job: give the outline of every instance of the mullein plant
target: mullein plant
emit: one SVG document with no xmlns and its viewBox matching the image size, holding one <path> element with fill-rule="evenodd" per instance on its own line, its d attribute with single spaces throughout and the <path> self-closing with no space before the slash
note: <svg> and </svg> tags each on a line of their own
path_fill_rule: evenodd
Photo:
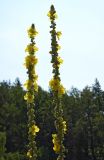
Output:
<svg viewBox="0 0 104 160">
<path fill-rule="evenodd" d="M 25 51 L 27 54 L 25 58 L 25 62 L 24 64 L 27 70 L 28 78 L 24 85 L 26 89 L 26 93 L 24 97 L 27 103 L 27 108 L 28 124 L 28 142 L 29 140 L 28 147 L 27 156 L 29 160 L 36 160 L 37 158 L 37 150 L 35 138 L 36 138 L 37 132 L 39 132 L 39 128 L 36 124 L 35 119 L 35 109 L 34 111 L 35 105 L 35 96 L 37 95 L 38 89 L 37 81 L 38 77 L 35 70 L 36 65 L 38 61 L 37 56 L 36 58 L 36 53 L 38 50 L 38 49 L 35 42 L 35 38 L 38 33 L 35 28 L 35 26 L 33 23 L 30 28 L 28 30 L 28 35 L 30 39 L 30 43 L 27 46 L 25 50 Z"/>
<path fill-rule="evenodd" d="M 54 151 L 57 155 L 57 160 L 64 160 L 65 154 L 66 149 L 65 148 L 63 143 L 64 141 L 64 137 L 66 133 L 67 129 L 66 121 L 64 119 L 63 115 L 62 98 L 63 94 L 65 94 L 65 89 L 61 83 L 60 74 L 59 70 L 60 66 L 63 62 L 63 61 L 59 55 L 59 53 L 58 53 L 61 48 L 59 44 L 58 45 L 58 40 L 59 40 L 61 35 L 62 35 L 61 31 L 56 31 L 56 26 L 55 19 L 57 19 L 57 15 L 55 9 L 53 5 L 51 5 L 50 10 L 47 15 L 49 18 L 51 23 L 50 27 L 51 41 L 51 52 L 50 50 L 51 58 L 52 58 L 51 61 L 53 69 L 52 74 L 53 72 L 53 78 L 50 80 L 49 85 L 52 92 L 53 98 L 54 111 L 55 123 L 56 133 L 52 134 L 53 149 Z"/>
</svg>

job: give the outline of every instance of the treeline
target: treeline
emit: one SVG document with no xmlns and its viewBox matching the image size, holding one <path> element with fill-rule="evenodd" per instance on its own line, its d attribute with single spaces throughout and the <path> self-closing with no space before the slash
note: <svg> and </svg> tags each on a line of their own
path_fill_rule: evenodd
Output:
<svg viewBox="0 0 104 160">
<path fill-rule="evenodd" d="M 64 117 L 67 122 L 67 133 L 65 137 L 65 141 L 64 142 L 67 149 L 66 156 L 65 160 L 104 160 L 104 91 L 102 90 L 98 80 L 96 78 L 94 85 L 90 86 L 92 87 L 87 86 L 81 91 L 75 88 L 73 88 L 68 92 L 64 95 L 62 100 L 64 112 Z M 4 81 L 0 83 L 0 160 L 26 160 L 26 155 L 28 142 L 27 135 L 27 110 L 26 103 L 23 98 L 25 93 L 19 80 L 17 78 L 14 84 Z M 35 100 L 35 109 L 36 121 L 40 129 L 39 133 L 36 138 L 38 150 L 38 160 L 53 160 L 57 158 L 53 151 L 52 137 L 51 136 L 55 131 L 54 124 L 53 109 L 52 96 L 51 92 L 44 91 L 40 86 L 39 91 L 37 96 Z"/>
</svg>

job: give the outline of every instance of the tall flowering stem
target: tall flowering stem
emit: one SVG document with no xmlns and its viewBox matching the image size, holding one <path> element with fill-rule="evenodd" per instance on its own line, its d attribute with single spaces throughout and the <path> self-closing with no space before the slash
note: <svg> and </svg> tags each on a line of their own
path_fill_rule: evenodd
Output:
<svg viewBox="0 0 104 160">
<path fill-rule="evenodd" d="M 56 25 L 55 20 L 57 17 L 57 15 L 55 9 L 53 5 L 52 4 L 50 10 L 47 14 L 49 18 L 51 23 L 50 27 L 51 41 L 51 49 L 50 53 L 52 58 L 51 61 L 53 69 L 52 74 L 53 72 L 53 78 L 50 80 L 49 85 L 52 92 L 53 96 L 54 112 L 55 122 L 56 133 L 52 134 L 53 150 L 54 150 L 56 154 L 58 154 L 57 160 L 64 160 L 65 154 L 65 148 L 63 143 L 64 141 L 64 135 L 65 135 L 67 130 L 66 123 L 66 122 L 63 117 L 62 99 L 63 94 L 65 93 L 65 89 L 61 83 L 60 74 L 59 70 L 60 66 L 63 62 L 63 61 L 59 55 L 59 53 L 58 53 L 61 48 L 58 43 L 58 39 L 59 40 L 62 33 L 60 31 L 56 31 Z"/>
<path fill-rule="evenodd" d="M 36 126 L 35 117 L 35 109 L 34 111 L 35 105 L 35 97 L 38 91 L 38 87 L 37 82 L 38 76 L 36 74 L 35 67 L 38 61 L 38 59 L 36 57 L 36 51 L 38 51 L 38 50 L 37 46 L 36 48 L 35 37 L 38 33 L 35 28 L 35 26 L 33 23 L 30 28 L 28 30 L 28 35 L 30 39 L 30 42 L 27 46 L 25 50 L 25 51 L 27 54 L 27 56 L 25 58 L 25 62 L 24 64 L 27 70 L 28 78 L 24 85 L 25 86 L 27 91 L 24 97 L 24 98 L 27 102 L 27 108 L 28 124 L 28 140 L 29 142 L 28 147 L 27 156 L 29 160 L 36 160 L 37 158 L 37 151 L 36 142 L 35 140 L 37 132 L 39 132 L 39 129 L 37 125 Z"/>
</svg>

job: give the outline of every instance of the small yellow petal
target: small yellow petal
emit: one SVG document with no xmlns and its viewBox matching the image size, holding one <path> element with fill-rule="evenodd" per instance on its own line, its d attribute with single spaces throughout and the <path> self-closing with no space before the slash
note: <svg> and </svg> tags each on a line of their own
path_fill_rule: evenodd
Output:
<svg viewBox="0 0 104 160">
<path fill-rule="evenodd" d="M 61 34 L 62 36 L 62 32 L 60 31 L 59 30 L 56 34 L 59 41 Z"/>
<path fill-rule="evenodd" d="M 55 138 L 57 137 L 57 134 L 52 134 L 52 137 Z"/>
<path fill-rule="evenodd" d="M 63 63 L 63 59 L 62 61 L 61 57 L 58 56 L 57 58 L 58 62 L 59 65 Z"/>
<path fill-rule="evenodd" d="M 25 100 L 29 103 L 33 103 L 34 101 L 34 95 L 33 95 L 29 92 L 27 92 L 24 97 L 24 101 Z"/>
<path fill-rule="evenodd" d="M 58 89 L 58 93 L 60 97 L 62 95 L 65 94 L 65 89 L 61 83 Z"/>
<path fill-rule="evenodd" d="M 54 16 L 57 20 L 58 16 L 56 13 L 55 14 L 54 12 Z"/>
<path fill-rule="evenodd" d="M 38 132 L 39 132 L 39 129 L 36 125 L 35 127 L 35 131 Z"/>
<path fill-rule="evenodd" d="M 27 153 L 27 157 L 32 158 L 31 152 L 30 149 Z"/>
<path fill-rule="evenodd" d="M 61 48 L 61 46 L 59 45 L 57 45 L 57 50 L 60 50 Z"/>
<path fill-rule="evenodd" d="M 50 10 L 47 14 L 47 15 L 50 19 L 51 15 Z"/>
</svg>

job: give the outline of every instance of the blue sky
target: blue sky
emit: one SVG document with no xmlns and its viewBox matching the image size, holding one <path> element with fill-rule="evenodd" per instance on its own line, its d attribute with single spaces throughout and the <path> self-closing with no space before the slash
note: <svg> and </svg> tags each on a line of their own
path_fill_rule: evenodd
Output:
<svg viewBox="0 0 104 160">
<path fill-rule="evenodd" d="M 103 89 L 104 89 L 104 8 L 104 0 L 56 0 L 0 0 L 0 81 L 10 79 L 13 83 L 17 76 L 23 84 L 27 78 L 26 71 L 23 65 L 26 54 L 24 50 L 26 46 L 29 42 L 27 35 L 27 28 L 33 23 L 35 23 L 36 27 L 39 32 L 39 34 L 36 39 L 37 46 L 39 47 L 39 52 L 38 50 L 37 55 L 39 62 L 36 69 L 39 76 L 38 84 L 43 88 L 47 90 L 48 88 L 48 83 L 52 76 L 51 72 L 52 68 L 50 62 L 51 58 L 49 53 L 50 49 L 50 40 L 49 27 L 50 23 L 47 14 L 51 4 L 55 4 L 54 5 L 57 11 L 58 16 L 57 25 L 57 30 L 62 31 L 62 36 L 60 42 L 59 42 L 62 48 L 60 51 L 60 55 L 64 60 L 64 62 L 60 69 L 62 82 L 68 91 L 72 86 L 82 89 L 87 85 L 92 85 L 97 77 Z"/>
</svg>

